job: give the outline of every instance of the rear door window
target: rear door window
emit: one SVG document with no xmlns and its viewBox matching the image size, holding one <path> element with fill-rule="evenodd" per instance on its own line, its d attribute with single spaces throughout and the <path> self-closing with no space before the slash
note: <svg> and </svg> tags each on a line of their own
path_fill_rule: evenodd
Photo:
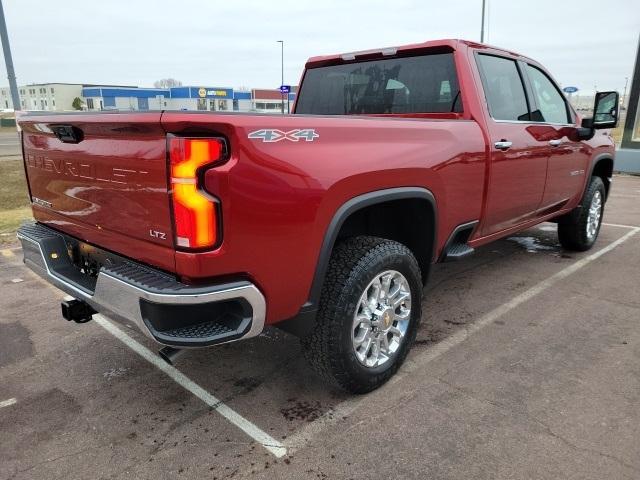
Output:
<svg viewBox="0 0 640 480">
<path fill-rule="evenodd" d="M 510 59 L 491 55 L 479 54 L 477 58 L 485 95 L 491 117 L 496 120 L 511 121 L 529 121 L 528 105 L 522 80 L 515 61 Z"/>
<path fill-rule="evenodd" d="M 410 57 L 393 58 L 313 68 L 307 70 L 298 97 L 295 113 L 332 115 L 361 114 L 425 113 L 462 112 L 462 106 L 458 81 L 452 52 Z"/>
</svg>

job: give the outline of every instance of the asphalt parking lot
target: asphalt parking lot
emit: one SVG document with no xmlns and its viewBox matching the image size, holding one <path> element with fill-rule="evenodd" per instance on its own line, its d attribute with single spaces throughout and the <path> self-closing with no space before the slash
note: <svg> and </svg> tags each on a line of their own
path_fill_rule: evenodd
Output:
<svg viewBox="0 0 640 480">
<path fill-rule="evenodd" d="M 138 331 L 102 318 L 84 325 L 69 324 L 59 316 L 59 302 L 63 294 L 42 282 L 23 266 L 18 246 L 0 251 L 0 479 L 313 478 L 498 478 L 599 479 L 640 478 L 640 177 L 616 176 L 599 240 L 592 251 L 579 254 L 565 252 L 558 246 L 554 225 L 548 223 L 482 248 L 470 260 L 437 266 L 427 287 L 421 331 L 406 364 L 390 383 L 370 395 L 351 397 L 320 382 L 302 359 L 298 340 L 274 329 L 248 341 L 190 352 L 178 360 L 176 368 L 164 367 L 155 357 L 156 346 Z"/>
</svg>

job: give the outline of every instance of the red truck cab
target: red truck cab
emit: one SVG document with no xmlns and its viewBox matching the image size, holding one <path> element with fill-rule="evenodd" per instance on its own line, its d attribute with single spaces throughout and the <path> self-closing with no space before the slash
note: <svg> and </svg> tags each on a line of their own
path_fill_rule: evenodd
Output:
<svg viewBox="0 0 640 480">
<path fill-rule="evenodd" d="M 479 246 L 544 221 L 558 221 L 560 242 L 567 248 L 586 250 L 596 241 L 613 169 L 614 145 L 608 131 L 617 121 L 618 94 L 604 91 L 597 95 L 593 118 L 581 121 L 548 72 L 539 63 L 515 53 L 468 41 L 444 40 L 391 48 L 312 58 L 306 64 L 293 115 L 271 115 L 172 111 L 90 114 L 30 114 L 20 118 L 26 172 L 36 222 L 19 230 L 28 266 L 77 300 L 63 305 L 66 318 L 85 321 L 95 310 L 136 325 L 160 344 L 173 348 L 206 346 L 257 336 L 266 325 L 277 325 L 301 336 L 307 358 L 320 374 L 355 392 L 369 391 L 385 382 L 401 364 L 412 343 L 421 315 L 422 287 L 434 262 L 463 258 Z"/>
</svg>

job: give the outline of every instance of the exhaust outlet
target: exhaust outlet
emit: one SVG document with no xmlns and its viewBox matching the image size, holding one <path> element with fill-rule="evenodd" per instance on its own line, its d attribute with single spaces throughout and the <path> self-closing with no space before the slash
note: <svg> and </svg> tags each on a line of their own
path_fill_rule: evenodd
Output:
<svg viewBox="0 0 640 480">
<path fill-rule="evenodd" d="M 179 349 L 168 346 L 166 346 L 159 350 L 158 354 L 164 361 L 170 365 L 174 365 L 175 360 L 184 353 L 184 349 Z"/>
</svg>

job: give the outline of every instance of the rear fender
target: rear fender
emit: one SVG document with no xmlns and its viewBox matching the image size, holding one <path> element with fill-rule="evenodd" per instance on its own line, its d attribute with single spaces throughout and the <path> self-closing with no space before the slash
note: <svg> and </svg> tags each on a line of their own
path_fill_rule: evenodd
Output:
<svg viewBox="0 0 640 480">
<path fill-rule="evenodd" d="M 279 328 L 299 336 L 304 336 L 314 328 L 316 314 L 330 258 L 341 229 L 349 217 L 358 211 L 374 205 L 396 200 L 413 199 L 426 200 L 432 208 L 434 223 L 432 230 L 430 262 L 432 262 L 437 238 L 437 214 L 435 197 L 429 190 L 419 187 L 401 187 L 370 192 L 353 198 L 346 202 L 337 210 L 327 228 L 323 240 L 307 302 L 301 308 L 298 314 L 294 317 L 277 324 Z"/>
</svg>

